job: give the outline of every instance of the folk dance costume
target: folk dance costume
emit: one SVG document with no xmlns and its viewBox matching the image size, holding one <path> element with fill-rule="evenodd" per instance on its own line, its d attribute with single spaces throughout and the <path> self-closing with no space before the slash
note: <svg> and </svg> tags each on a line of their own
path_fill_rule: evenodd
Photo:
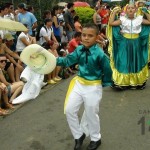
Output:
<svg viewBox="0 0 150 150">
<path fill-rule="evenodd" d="M 107 30 L 107 37 L 108 35 L 110 41 L 109 50 L 111 63 L 111 67 L 113 72 L 112 78 L 113 78 L 114 85 L 115 85 L 121 88 L 129 88 L 127 87 L 134 88 L 139 88 L 141 89 L 145 87 L 145 84 L 148 78 L 148 73 L 149 47 L 149 39 L 150 27 L 145 25 L 141 25 L 142 23 L 143 18 L 142 16 L 138 16 L 136 17 L 132 20 L 130 19 L 126 16 L 120 16 L 121 24 L 121 26 L 115 26 L 111 27 L 109 26 Z"/>
<path fill-rule="evenodd" d="M 79 120 L 77 114 L 79 110 L 82 103 L 84 103 L 85 112 L 91 141 L 97 141 L 101 139 L 100 129 L 99 110 L 99 104 L 101 100 L 102 96 L 102 86 L 110 86 L 111 84 L 112 71 L 111 70 L 108 57 L 104 54 L 103 50 L 96 44 L 91 47 L 87 49 L 83 46 L 78 46 L 74 52 L 70 54 L 65 57 L 59 57 L 57 60 L 57 65 L 65 66 L 67 67 L 72 65 L 76 63 L 78 63 L 79 67 L 78 76 L 72 79 L 66 96 L 65 105 L 65 111 L 68 123 L 72 133 L 74 137 L 74 139 L 79 139 L 83 134 L 83 132 L 80 126 Z"/>
</svg>

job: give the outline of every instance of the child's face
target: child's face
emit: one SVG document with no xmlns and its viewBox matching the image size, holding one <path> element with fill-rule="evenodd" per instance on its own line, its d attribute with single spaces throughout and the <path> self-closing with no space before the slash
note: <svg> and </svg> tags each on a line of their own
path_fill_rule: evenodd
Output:
<svg viewBox="0 0 150 150">
<path fill-rule="evenodd" d="M 84 46 L 88 48 L 95 44 L 97 39 L 98 39 L 98 36 L 95 29 L 91 28 L 84 28 L 82 29 L 82 33 L 81 37 L 82 43 Z"/>
<path fill-rule="evenodd" d="M 136 7 L 135 6 L 131 4 L 132 5 L 128 5 L 127 8 L 127 13 L 128 17 L 131 16 L 133 16 L 136 11 Z"/>
</svg>

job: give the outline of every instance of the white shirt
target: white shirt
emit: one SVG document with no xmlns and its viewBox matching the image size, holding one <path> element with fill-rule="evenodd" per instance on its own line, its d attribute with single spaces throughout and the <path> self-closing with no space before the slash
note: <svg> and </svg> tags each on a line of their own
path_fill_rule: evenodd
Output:
<svg viewBox="0 0 150 150">
<path fill-rule="evenodd" d="M 138 16 L 132 20 L 124 16 L 122 16 L 120 17 L 121 23 L 122 34 L 123 33 L 133 33 L 137 34 L 141 32 L 141 25 L 143 20 L 143 16 Z"/>
<path fill-rule="evenodd" d="M 27 45 L 23 45 L 25 44 L 21 41 L 21 38 L 26 38 L 26 39 L 29 43 L 30 40 L 27 33 L 26 35 L 24 32 L 20 32 L 22 33 L 18 36 L 16 48 L 16 52 L 22 52 L 23 50 L 26 46 Z"/>
<path fill-rule="evenodd" d="M 47 36 L 50 41 L 52 36 L 52 32 L 53 32 L 52 26 L 51 28 L 48 28 L 46 27 L 46 29 L 44 27 L 41 28 L 39 36 L 40 36 L 40 40 L 39 40 L 40 45 L 41 45 L 46 42 L 46 41 L 44 37 Z M 47 30 L 46 30 L 47 29 Z"/>
</svg>

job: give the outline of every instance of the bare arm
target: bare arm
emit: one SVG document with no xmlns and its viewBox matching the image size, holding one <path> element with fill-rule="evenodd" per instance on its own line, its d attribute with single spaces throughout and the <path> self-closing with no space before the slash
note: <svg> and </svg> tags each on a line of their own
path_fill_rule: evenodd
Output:
<svg viewBox="0 0 150 150">
<path fill-rule="evenodd" d="M 109 25 L 112 26 L 116 26 L 121 25 L 121 21 L 118 19 L 119 20 L 115 20 L 115 17 L 118 12 L 120 12 L 120 8 L 118 7 L 114 8 L 114 9 L 111 14 L 109 21 Z"/>
<path fill-rule="evenodd" d="M 33 30 L 36 28 L 37 28 L 38 25 L 37 22 L 35 22 L 32 27 L 32 31 Z"/>
<path fill-rule="evenodd" d="M 54 42 L 58 43 L 57 39 L 55 37 L 53 31 L 52 34 L 52 38 Z"/>
<path fill-rule="evenodd" d="M 21 38 L 20 37 L 21 42 L 25 45 L 27 46 L 31 44 L 33 42 L 31 41 L 33 40 L 27 41 L 25 37 Z"/>
<path fill-rule="evenodd" d="M 57 19 L 57 17 L 55 15 L 53 18 L 53 22 L 56 28 L 60 27 L 59 26 Z"/>
<path fill-rule="evenodd" d="M 146 15 L 147 19 L 143 19 L 142 24 L 149 25 L 150 25 L 150 14 L 145 12 L 143 13 Z"/>
<path fill-rule="evenodd" d="M 96 23 L 96 13 L 94 13 L 93 17 L 93 21 L 95 25 Z"/>
<path fill-rule="evenodd" d="M 15 58 L 16 59 L 20 60 L 21 62 L 19 55 L 10 50 L 5 44 L 4 49 L 4 51 L 10 55 L 11 56 Z"/>
<path fill-rule="evenodd" d="M 10 83 L 6 81 L 6 80 L 1 69 L 0 70 L 0 81 L 6 85 L 6 86 L 10 85 Z"/>
</svg>

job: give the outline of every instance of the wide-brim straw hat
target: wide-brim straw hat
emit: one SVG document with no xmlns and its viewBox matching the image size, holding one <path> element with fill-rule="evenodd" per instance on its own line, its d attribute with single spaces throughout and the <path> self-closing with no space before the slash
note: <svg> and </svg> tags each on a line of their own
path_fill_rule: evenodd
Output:
<svg viewBox="0 0 150 150">
<path fill-rule="evenodd" d="M 22 51 L 22 52 L 20 56 L 21 60 L 35 72 L 41 74 L 48 74 L 52 72 L 55 69 L 56 65 L 56 57 L 48 51 L 39 45 L 37 44 L 33 44 L 28 46 Z"/>
</svg>

